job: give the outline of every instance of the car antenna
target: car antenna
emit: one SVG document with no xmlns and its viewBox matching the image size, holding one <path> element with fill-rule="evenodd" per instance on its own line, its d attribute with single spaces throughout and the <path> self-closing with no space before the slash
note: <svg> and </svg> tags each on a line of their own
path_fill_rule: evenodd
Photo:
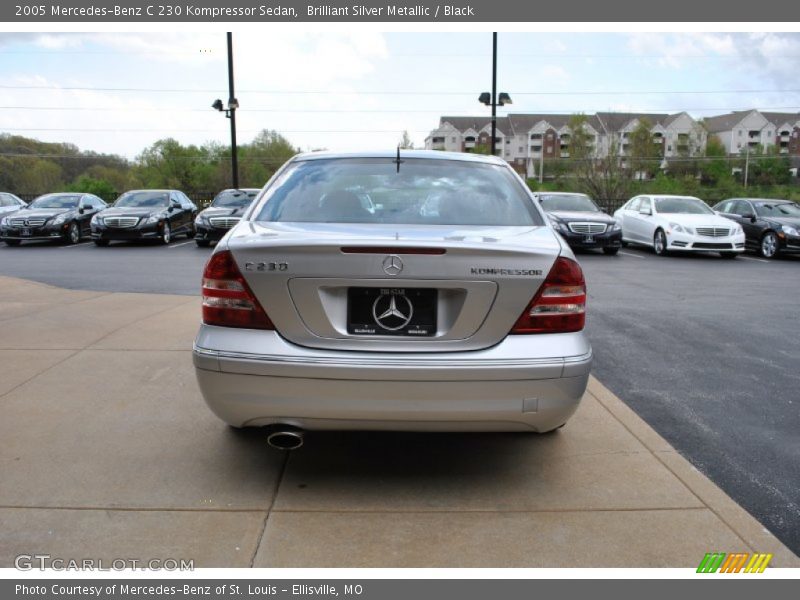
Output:
<svg viewBox="0 0 800 600">
<path fill-rule="evenodd" d="M 396 166 L 396 172 L 399 173 L 400 168 L 400 164 L 403 162 L 400 157 L 400 145 L 398 145 L 397 148 L 397 152 L 396 159 L 392 162 L 395 162 Z"/>
</svg>

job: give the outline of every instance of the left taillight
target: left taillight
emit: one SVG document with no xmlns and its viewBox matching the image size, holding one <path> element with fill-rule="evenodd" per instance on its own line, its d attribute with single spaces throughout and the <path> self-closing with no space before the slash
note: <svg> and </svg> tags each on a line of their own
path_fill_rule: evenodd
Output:
<svg viewBox="0 0 800 600">
<path fill-rule="evenodd" d="M 217 326 L 256 329 L 273 330 L 274 326 L 238 269 L 230 251 L 225 250 L 214 254 L 207 263 L 203 274 L 202 289 L 202 317 L 205 324 Z"/>
</svg>

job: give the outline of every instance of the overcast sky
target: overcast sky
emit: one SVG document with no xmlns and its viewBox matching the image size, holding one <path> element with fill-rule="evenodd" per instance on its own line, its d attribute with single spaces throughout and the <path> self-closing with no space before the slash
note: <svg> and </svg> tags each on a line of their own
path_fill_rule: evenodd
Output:
<svg viewBox="0 0 800 600">
<path fill-rule="evenodd" d="M 488 115 L 490 110 L 477 102 L 478 93 L 491 90 L 491 33 L 276 33 L 274 29 L 263 34 L 234 33 L 236 87 L 241 109 L 237 114 L 239 141 L 246 142 L 264 127 L 277 130 L 302 149 L 352 150 L 394 148 L 405 129 L 418 147 L 442 115 Z M 0 35 L 0 130 L 45 140 L 71 142 L 86 150 L 117 153 L 132 158 L 158 138 L 173 137 L 184 143 L 229 142 L 228 120 L 209 107 L 215 98 L 227 99 L 227 66 L 224 33 L 4 34 Z M 787 112 L 800 112 L 800 34 L 658 33 L 501 33 L 499 37 L 498 91 L 509 92 L 515 104 L 498 112 L 592 112 L 606 110 L 674 112 L 685 110 L 698 117 L 752 107 Z"/>
</svg>

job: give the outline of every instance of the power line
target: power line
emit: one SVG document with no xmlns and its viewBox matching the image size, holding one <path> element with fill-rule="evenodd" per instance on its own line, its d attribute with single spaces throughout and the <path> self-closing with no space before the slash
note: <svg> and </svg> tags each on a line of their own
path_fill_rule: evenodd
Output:
<svg viewBox="0 0 800 600">
<path fill-rule="evenodd" d="M 173 129 L 155 128 L 151 129 L 143 128 L 93 128 L 89 129 L 83 128 L 9 128 L 0 126 L 0 132 L 4 131 L 15 132 L 32 132 L 36 131 L 55 132 L 70 132 L 93 133 L 103 132 L 134 133 L 215 133 L 220 131 L 217 129 Z M 398 134 L 401 132 L 396 129 L 386 130 L 371 130 L 281 130 L 281 133 L 333 133 L 366 134 L 389 133 Z M 264 129 L 252 129 L 250 130 L 238 130 L 244 133 L 260 133 Z M 429 129 L 414 130 L 408 129 L 406 131 L 417 133 L 422 133 L 429 132 Z"/>
<path fill-rule="evenodd" d="M 677 94 L 730 94 L 753 93 L 763 94 L 784 93 L 800 93 L 800 89 L 776 89 L 772 90 L 758 89 L 726 89 L 722 90 L 612 90 L 596 91 L 542 91 L 532 92 L 514 91 L 514 95 L 546 96 L 553 95 L 643 95 L 658 94 L 662 95 Z M 471 96 L 475 94 L 474 90 L 461 92 L 449 91 L 431 91 L 427 92 L 400 90 L 389 91 L 377 90 L 372 91 L 368 90 L 335 91 L 329 90 L 270 90 L 242 89 L 238 93 L 285 95 L 398 95 L 421 96 Z M 0 85 L 0 89 L 46 90 L 57 91 L 97 91 L 120 92 L 175 93 L 219 93 L 219 88 L 206 89 L 194 88 L 126 88 L 118 87 L 54 86 L 38 86 Z"/>
<path fill-rule="evenodd" d="M 316 113 L 323 114 L 331 113 L 342 114 L 380 114 L 413 113 L 439 114 L 447 116 L 460 116 L 453 113 L 465 112 L 461 110 L 407 109 L 326 109 L 240 108 L 239 111 L 250 112 L 281 113 L 290 114 L 295 113 L 312 114 Z M 70 111 L 115 112 L 164 112 L 168 111 L 183 112 L 195 112 L 212 113 L 209 108 L 165 107 L 161 108 L 145 107 L 90 107 L 26 106 L 0 106 L 0 110 Z M 709 107 L 701 108 L 659 108 L 633 109 L 622 111 L 610 111 L 622 114 L 634 113 L 665 112 L 699 111 L 731 112 L 749 110 L 753 107 L 713 108 Z M 580 110 L 548 109 L 538 107 L 529 109 L 525 108 L 515 108 L 513 114 L 523 114 L 527 113 L 538 114 L 546 113 L 553 114 L 574 114 Z M 793 106 L 769 107 L 760 107 L 758 111 L 800 110 L 800 105 Z M 461 116 L 475 116 L 471 114 Z"/>
</svg>

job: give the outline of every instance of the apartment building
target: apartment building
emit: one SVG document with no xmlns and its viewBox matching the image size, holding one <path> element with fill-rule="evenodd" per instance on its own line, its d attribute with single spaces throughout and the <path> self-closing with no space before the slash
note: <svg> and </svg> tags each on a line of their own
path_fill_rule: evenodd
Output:
<svg viewBox="0 0 800 600">
<path fill-rule="evenodd" d="M 616 143 L 623 156 L 628 149 L 630 136 L 642 122 L 647 122 L 661 157 L 690 156 L 702 153 L 705 149 L 706 132 L 698 122 L 685 112 L 674 114 L 646 113 L 621 113 L 605 112 L 586 116 L 586 132 L 590 135 L 592 149 L 597 156 L 606 155 L 612 144 Z M 521 174 L 528 177 L 536 177 L 547 161 L 570 158 L 571 131 L 569 125 L 572 115 L 544 114 L 510 114 L 497 119 L 496 147 L 497 155 L 505 159 Z M 477 144 L 489 145 L 491 137 L 491 119 L 487 117 L 454 117 L 442 116 L 438 125 L 425 140 L 425 148 L 430 149 L 471 152 Z"/>
<path fill-rule="evenodd" d="M 728 154 L 737 155 L 748 150 L 755 150 L 760 147 L 767 150 L 777 145 L 780 154 L 795 156 L 800 155 L 800 113 L 763 112 L 756 109 L 744 111 L 738 111 L 705 119 L 704 125 L 709 134 L 717 137 L 725 147 Z"/>
</svg>

